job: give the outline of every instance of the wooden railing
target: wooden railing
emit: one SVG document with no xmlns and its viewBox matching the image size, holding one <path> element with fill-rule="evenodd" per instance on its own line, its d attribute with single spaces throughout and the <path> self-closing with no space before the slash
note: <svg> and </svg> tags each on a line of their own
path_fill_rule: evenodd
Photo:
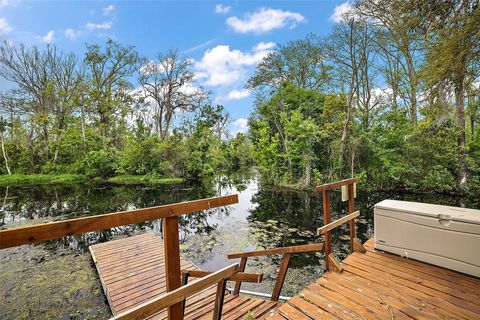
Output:
<svg viewBox="0 0 480 320">
<path fill-rule="evenodd" d="M 324 248 L 322 243 L 317 243 L 315 244 L 311 244 L 295 246 L 276 248 L 254 251 L 235 253 L 227 255 L 228 259 L 235 259 L 240 258 L 240 267 L 239 269 L 242 273 L 245 269 L 248 257 L 272 255 L 277 254 L 283 254 L 282 261 L 280 267 L 272 293 L 271 300 L 278 301 L 289 265 L 291 257 L 293 253 L 299 253 L 315 251 L 320 251 Z M 236 281 L 233 294 L 237 295 L 239 294 L 242 280 L 240 279 Z"/>
<path fill-rule="evenodd" d="M 190 201 L 134 210 L 111 213 L 60 221 L 21 227 L 12 228 L 0 231 L 0 249 L 3 249 L 16 246 L 35 243 L 93 231 L 97 231 L 125 225 L 139 223 L 164 218 L 178 218 L 179 215 L 188 214 L 209 209 L 228 205 L 238 203 L 238 195 L 230 195 L 226 196 Z"/>
<path fill-rule="evenodd" d="M 238 272 L 233 274 L 229 277 L 218 283 L 217 288 L 214 308 L 213 317 L 214 320 L 218 320 L 221 319 L 224 297 L 226 289 L 226 281 L 239 281 L 255 283 L 260 283 L 263 279 L 263 274 L 253 274 Z M 182 270 L 182 286 L 186 286 L 190 277 L 193 278 L 201 278 L 211 276 L 212 272 L 196 270 Z M 183 304 L 183 309 L 185 312 L 185 305 L 186 301 L 184 299 Z"/>
<path fill-rule="evenodd" d="M 121 320 L 144 319 L 153 315 L 167 308 L 178 304 L 182 305 L 182 318 L 183 316 L 183 308 L 185 299 L 197 293 L 206 289 L 215 284 L 217 284 L 217 290 L 213 315 L 213 319 L 217 320 L 221 319 L 222 309 L 226 284 L 227 280 L 238 272 L 239 268 L 239 264 L 233 264 L 216 272 L 208 274 L 199 280 L 185 285 L 161 296 L 148 301 L 134 308 L 128 310 L 110 319 L 113 320 Z"/>
<path fill-rule="evenodd" d="M 359 212 L 355 210 L 355 192 L 356 184 L 361 180 L 357 178 L 353 178 L 322 185 L 315 188 L 315 192 L 322 192 L 323 204 L 323 214 L 324 226 L 317 230 L 317 235 L 324 234 L 325 252 L 325 259 L 327 271 L 334 269 L 341 269 L 340 265 L 332 253 L 331 238 L 331 230 L 340 225 L 347 222 L 349 223 L 350 231 L 350 250 L 352 252 L 359 248 L 360 243 L 356 238 L 356 233 L 355 218 L 359 216 Z M 337 189 L 338 188 L 346 187 L 347 191 L 348 211 L 350 214 L 333 222 L 331 220 L 331 213 L 330 202 L 331 190 Z"/>
<path fill-rule="evenodd" d="M 354 212 L 336 220 L 335 221 L 321 227 L 317 229 L 317 235 L 325 234 L 326 233 L 347 222 L 351 221 L 360 215 L 360 211 L 356 211 Z"/>
<path fill-rule="evenodd" d="M 0 231 L 0 249 L 40 242 L 93 231 L 97 231 L 115 227 L 163 218 L 163 234 L 165 258 L 166 286 L 166 291 L 171 292 L 181 287 L 180 252 L 178 223 L 180 215 L 187 214 L 232 204 L 238 203 L 238 194 L 205 199 L 165 205 L 148 208 L 113 213 L 80 218 L 22 227 L 13 228 Z M 168 305 L 168 319 L 173 320 L 183 319 L 183 304 L 181 300 Z"/>
</svg>

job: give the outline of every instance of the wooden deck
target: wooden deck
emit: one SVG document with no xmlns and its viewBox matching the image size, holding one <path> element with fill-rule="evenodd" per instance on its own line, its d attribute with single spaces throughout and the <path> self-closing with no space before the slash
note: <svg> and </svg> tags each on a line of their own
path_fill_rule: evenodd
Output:
<svg viewBox="0 0 480 320">
<path fill-rule="evenodd" d="M 239 295 L 226 294 L 224 303 L 222 319 L 374 319 L 382 320 L 395 319 L 480 319 L 480 279 L 438 267 L 379 251 L 373 250 L 373 238 L 365 244 L 366 253 L 354 252 L 341 263 L 342 273 L 328 272 L 286 303 L 282 304 L 276 302 Z M 152 233 L 112 241 L 91 246 L 90 250 L 95 263 L 112 311 L 114 315 L 146 302 L 165 293 L 165 265 L 163 241 Z M 214 286 L 187 299 L 185 319 L 211 319 L 216 291 Z M 196 270 L 196 266 L 182 256 L 181 261 L 182 269 Z M 152 319 L 167 319 L 166 310 L 152 317 Z"/>
<path fill-rule="evenodd" d="M 90 250 L 101 280 L 103 288 L 113 314 L 116 315 L 131 308 L 139 305 L 153 298 L 163 295 L 166 291 L 165 264 L 163 241 L 151 232 L 143 235 L 133 236 L 128 238 L 115 240 L 90 246 Z M 244 319 L 246 315 L 250 315 L 254 318 L 260 318 L 268 315 L 279 306 L 278 302 L 242 296 L 228 294 L 225 296 L 222 319 Z M 185 314 L 185 319 L 211 319 L 213 310 L 216 291 L 216 287 L 214 286 L 187 299 Z M 198 268 L 185 258 L 181 256 L 181 268 L 193 270 Z M 166 310 L 150 318 L 153 319 L 167 319 Z"/>
<path fill-rule="evenodd" d="M 344 271 L 340 273 L 330 272 L 326 273 L 320 278 L 279 308 L 275 313 L 266 318 L 271 319 L 472 319 L 480 319 L 480 279 L 424 263 L 377 251 L 373 249 L 373 238 L 365 243 L 366 253 L 354 253 L 348 256 L 341 264 Z"/>
</svg>

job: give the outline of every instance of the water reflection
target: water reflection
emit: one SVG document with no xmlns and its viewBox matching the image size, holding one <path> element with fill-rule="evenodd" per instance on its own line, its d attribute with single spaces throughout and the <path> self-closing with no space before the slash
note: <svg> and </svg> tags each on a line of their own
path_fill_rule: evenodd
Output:
<svg viewBox="0 0 480 320">
<path fill-rule="evenodd" d="M 180 237 L 188 254 L 201 265 L 216 268 L 224 266 L 212 261 L 217 254 L 213 247 L 219 247 L 244 250 L 295 245 L 322 241 L 316 235 L 316 229 L 323 225 L 322 206 L 321 195 L 313 193 L 261 187 L 256 177 L 250 173 L 244 173 L 233 176 L 223 176 L 199 185 L 182 184 L 178 185 L 144 186 L 116 186 L 104 184 L 80 184 L 3 187 L 0 191 L 2 198 L 0 213 L 0 228 L 5 228 L 74 218 L 111 212 L 135 209 L 202 198 L 235 193 L 239 193 L 239 203 L 229 207 L 209 210 L 199 213 L 181 216 L 180 225 Z M 430 194 L 418 195 L 403 193 L 366 193 L 359 190 L 356 206 L 362 213 L 357 226 L 357 236 L 364 241 L 373 235 L 373 205 L 386 198 L 479 208 L 478 199 L 468 199 Z M 117 236 L 124 236 L 153 230 L 161 235 L 161 222 L 145 222 L 138 224 L 113 228 L 108 230 L 70 237 L 48 242 L 44 245 L 52 250 L 59 246 L 85 252 L 88 246 L 95 243 L 107 241 Z M 341 230 L 333 235 L 334 249 L 342 258 L 348 251 L 348 228 L 345 224 Z M 346 202 L 340 202 L 340 193 L 336 192 L 332 198 L 332 220 L 346 213 Z M 316 257 L 306 254 L 303 259 L 293 259 L 292 266 L 299 266 L 309 265 Z M 191 241 L 200 241 L 205 244 L 201 248 L 212 253 L 200 253 Z M 195 255 L 211 257 L 197 259 Z M 233 234 L 228 236 L 220 236 L 225 232 Z"/>
</svg>

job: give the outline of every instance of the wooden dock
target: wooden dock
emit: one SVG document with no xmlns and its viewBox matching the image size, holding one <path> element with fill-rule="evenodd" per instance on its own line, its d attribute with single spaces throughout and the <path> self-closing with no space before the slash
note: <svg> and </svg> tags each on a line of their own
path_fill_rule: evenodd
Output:
<svg viewBox="0 0 480 320">
<path fill-rule="evenodd" d="M 381 320 L 396 319 L 480 319 L 480 279 L 453 271 L 379 251 L 373 250 L 373 238 L 363 245 L 368 250 L 364 253 L 355 252 L 350 255 L 340 264 L 343 269 L 342 273 L 328 272 L 297 295 L 284 304 L 273 314 L 266 318 L 271 319 L 377 319 Z"/>
<path fill-rule="evenodd" d="M 90 246 L 90 250 L 101 280 L 103 288 L 113 314 L 116 315 L 142 304 L 166 293 L 165 261 L 163 241 L 152 233 L 145 234 L 107 242 Z M 258 318 L 268 315 L 279 306 L 278 302 L 243 296 L 226 294 L 223 307 L 222 319 L 244 319 L 246 315 Z M 213 311 L 216 292 L 216 286 L 213 286 L 187 299 L 185 313 L 185 319 L 211 319 Z M 196 266 L 185 258 L 181 257 L 181 269 L 198 270 Z M 149 319 L 167 319 L 167 312 L 164 310 Z"/>
</svg>

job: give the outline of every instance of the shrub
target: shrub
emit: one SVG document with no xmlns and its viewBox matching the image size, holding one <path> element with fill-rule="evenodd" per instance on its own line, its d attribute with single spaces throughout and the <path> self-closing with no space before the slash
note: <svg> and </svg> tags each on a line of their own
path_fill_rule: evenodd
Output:
<svg viewBox="0 0 480 320">
<path fill-rule="evenodd" d="M 118 158 L 115 150 L 113 149 L 108 150 L 104 149 L 101 149 L 97 151 L 92 151 L 88 152 L 88 153 L 83 161 L 83 173 L 88 177 L 99 177 L 106 178 L 114 175 L 118 167 Z"/>
</svg>

